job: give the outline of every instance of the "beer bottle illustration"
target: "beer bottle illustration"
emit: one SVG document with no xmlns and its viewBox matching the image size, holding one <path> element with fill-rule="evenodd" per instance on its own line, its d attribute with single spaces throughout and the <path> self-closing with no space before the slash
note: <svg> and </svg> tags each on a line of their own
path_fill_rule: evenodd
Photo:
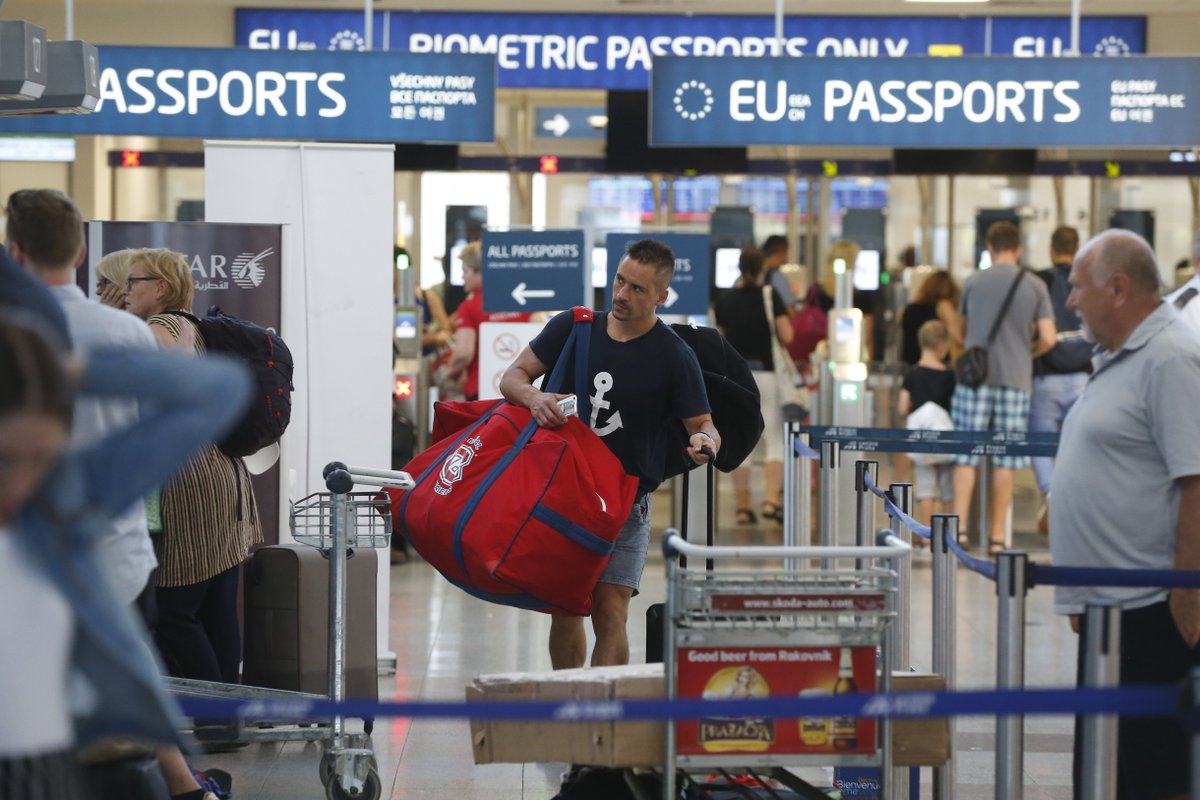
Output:
<svg viewBox="0 0 1200 800">
<path fill-rule="evenodd" d="M 853 750 L 857 748 L 857 720 L 851 716 L 835 716 L 832 720 L 830 736 L 834 750 L 842 751 Z M 859 691 L 853 675 L 852 652 L 850 648 L 841 648 L 838 675 L 833 691 L 834 695 L 854 694 Z"/>
</svg>

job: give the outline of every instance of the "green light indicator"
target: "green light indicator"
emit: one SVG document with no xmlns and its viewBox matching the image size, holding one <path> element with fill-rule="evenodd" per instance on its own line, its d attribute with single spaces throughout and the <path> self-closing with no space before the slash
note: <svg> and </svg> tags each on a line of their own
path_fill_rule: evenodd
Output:
<svg viewBox="0 0 1200 800">
<path fill-rule="evenodd" d="M 846 271 L 846 263 L 845 259 L 838 258 L 833 261 L 833 272 L 837 275 L 843 275 Z"/>
<path fill-rule="evenodd" d="M 880 274 L 880 283 L 883 285 L 889 285 L 891 280 L 890 273 L 884 272 Z"/>
<path fill-rule="evenodd" d="M 857 384 L 853 383 L 841 384 L 839 395 L 840 402 L 849 403 L 854 403 L 858 401 L 859 397 L 859 388 Z"/>
</svg>

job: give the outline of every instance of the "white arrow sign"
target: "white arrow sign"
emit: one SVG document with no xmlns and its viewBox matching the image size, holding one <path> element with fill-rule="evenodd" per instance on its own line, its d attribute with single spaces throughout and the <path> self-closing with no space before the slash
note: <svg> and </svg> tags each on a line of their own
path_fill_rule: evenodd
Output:
<svg viewBox="0 0 1200 800">
<path fill-rule="evenodd" d="M 527 304 L 527 298 L 553 298 L 556 292 L 552 289 L 545 289 L 541 290 L 527 289 L 526 282 L 522 282 L 513 289 L 511 295 L 519 304 L 523 306 Z"/>
<path fill-rule="evenodd" d="M 563 137 L 571 128 L 570 122 L 566 117 L 561 114 L 555 114 L 555 116 L 543 122 L 543 128 L 551 133 L 556 137 Z"/>
<path fill-rule="evenodd" d="M 669 285 L 667 298 L 664 304 L 664 308 L 669 308 L 679 299 L 679 294 Z"/>
</svg>

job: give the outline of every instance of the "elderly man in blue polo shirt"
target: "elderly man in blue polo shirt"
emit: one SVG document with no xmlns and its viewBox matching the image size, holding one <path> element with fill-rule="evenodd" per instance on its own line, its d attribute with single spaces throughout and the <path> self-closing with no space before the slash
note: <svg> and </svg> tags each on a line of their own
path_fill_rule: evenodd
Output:
<svg viewBox="0 0 1200 800">
<path fill-rule="evenodd" d="M 1081 314 L 1085 336 L 1096 343 L 1093 375 L 1064 422 L 1051 491 L 1050 540 L 1054 563 L 1061 566 L 1200 570 L 1200 417 L 1193 406 L 1200 395 L 1200 337 L 1181 321 L 1173 305 L 1162 301 L 1160 277 L 1153 251 L 1143 238 L 1124 230 L 1109 230 L 1092 239 L 1079 251 L 1071 272 L 1068 306 Z M 1105 587 L 1057 587 L 1055 611 L 1072 616 L 1073 628 L 1088 601 L 1113 600 L 1122 606 L 1120 678 L 1123 684 L 1177 683 L 1200 663 L 1200 591 Z M 1118 797 L 1143 800 L 1184 796 L 1188 792 L 1189 740 L 1175 720 L 1124 717 L 1120 720 L 1118 754 Z M 1075 776 L 1078 788 L 1079 740 L 1077 723 Z"/>
</svg>

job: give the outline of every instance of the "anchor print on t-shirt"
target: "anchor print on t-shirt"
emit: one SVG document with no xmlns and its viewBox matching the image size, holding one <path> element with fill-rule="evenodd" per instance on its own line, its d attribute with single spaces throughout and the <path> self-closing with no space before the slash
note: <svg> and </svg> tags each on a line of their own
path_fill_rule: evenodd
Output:
<svg viewBox="0 0 1200 800">
<path fill-rule="evenodd" d="M 591 397 L 592 409 L 591 413 L 590 426 L 598 436 L 604 437 L 622 427 L 622 423 L 619 410 L 615 410 L 605 416 L 603 425 L 600 423 L 601 413 L 609 411 L 611 404 L 605 397 L 613 387 L 613 376 L 608 372 L 598 372 L 593 379 L 595 393 Z"/>
</svg>

